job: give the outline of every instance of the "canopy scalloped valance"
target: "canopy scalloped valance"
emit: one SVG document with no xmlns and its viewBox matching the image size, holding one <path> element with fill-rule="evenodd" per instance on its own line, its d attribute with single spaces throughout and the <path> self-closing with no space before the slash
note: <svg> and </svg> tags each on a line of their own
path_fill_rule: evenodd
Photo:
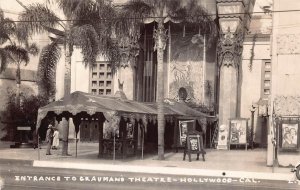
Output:
<svg viewBox="0 0 300 190">
<path fill-rule="evenodd" d="M 91 120 L 100 120 L 104 119 L 108 121 L 119 121 L 122 116 L 126 120 L 128 119 L 133 122 L 137 121 L 142 122 L 145 126 L 148 121 L 155 121 L 157 117 L 157 103 L 143 103 L 129 100 L 125 100 L 120 98 L 114 97 L 93 95 L 91 94 L 77 91 L 57 101 L 51 103 L 43 107 L 38 110 L 37 129 L 39 128 L 42 120 L 47 116 L 54 117 L 59 121 L 64 117 L 67 118 L 73 118 L 73 121 L 78 122 L 84 118 L 87 118 Z M 199 120 L 198 122 L 202 124 L 206 123 L 206 119 L 211 119 L 215 120 L 216 118 L 203 113 L 193 109 L 183 103 L 179 103 L 173 100 L 167 99 L 164 104 L 165 118 L 168 121 L 172 120 L 176 116 L 182 116 L 193 117 Z M 80 125 L 77 122 L 76 125 Z"/>
<path fill-rule="evenodd" d="M 99 117 L 104 116 L 107 121 L 111 121 L 116 117 L 120 117 L 129 118 L 137 120 L 141 120 L 145 122 L 149 119 L 156 119 L 156 110 L 137 102 L 119 99 L 120 98 L 101 96 L 97 96 L 77 91 L 57 101 L 51 103 L 43 107 L 38 110 L 37 129 L 40 127 L 41 121 L 43 119 L 48 115 L 54 116 L 59 120 L 63 117 L 69 118 L 71 117 L 73 118 L 78 117 L 79 119 L 83 117 L 95 117 L 95 118 Z M 104 115 L 99 115 L 100 112 Z"/>
</svg>

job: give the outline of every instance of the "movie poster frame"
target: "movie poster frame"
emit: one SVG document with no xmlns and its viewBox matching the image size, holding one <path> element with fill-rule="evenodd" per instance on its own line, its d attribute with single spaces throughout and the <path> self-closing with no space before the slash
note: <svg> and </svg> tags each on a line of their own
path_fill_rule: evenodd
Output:
<svg viewBox="0 0 300 190">
<path fill-rule="evenodd" d="M 187 125 L 186 135 L 185 137 L 183 136 L 182 131 L 181 123 L 192 123 L 193 127 L 191 128 L 195 129 L 195 120 L 193 119 L 180 119 L 178 120 L 179 136 L 179 145 L 183 147 L 185 146 L 184 141 L 186 141 L 186 138 L 188 134 L 189 129 Z"/>
<path fill-rule="evenodd" d="M 299 132 L 300 124 L 299 118 L 282 117 L 278 126 L 277 134 L 278 142 L 278 146 L 277 146 L 279 151 L 282 152 L 299 152 L 300 150 L 300 138 L 299 140 L 300 134 Z M 284 127 L 288 127 L 285 125 L 296 125 L 297 127 L 297 143 L 295 147 L 284 147 L 283 144 L 283 135 Z"/>
<path fill-rule="evenodd" d="M 248 122 L 249 118 L 233 118 L 229 119 L 229 125 L 228 142 L 228 147 L 229 151 L 231 149 L 230 146 L 232 145 L 236 145 L 236 147 L 240 145 L 245 145 L 245 150 L 249 149 L 248 148 L 248 144 L 249 146 L 250 141 L 253 141 L 253 138 L 252 140 L 249 133 L 249 129 Z M 232 133 L 233 121 L 238 122 L 236 123 L 240 123 L 240 126 L 242 126 L 246 128 L 245 130 L 246 134 L 246 142 L 238 143 L 236 143 L 232 142 Z M 245 125 L 245 126 L 242 125 L 244 121 Z"/>
</svg>

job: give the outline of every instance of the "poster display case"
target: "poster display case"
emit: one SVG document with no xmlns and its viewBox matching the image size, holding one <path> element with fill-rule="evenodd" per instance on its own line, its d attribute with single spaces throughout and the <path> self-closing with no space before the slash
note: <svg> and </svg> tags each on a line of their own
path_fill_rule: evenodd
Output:
<svg viewBox="0 0 300 190">
<path fill-rule="evenodd" d="M 287 118 L 282 118 L 281 122 L 277 126 L 277 137 L 279 140 L 278 144 L 279 148 L 279 151 L 299 151 L 299 139 L 299 123 L 300 123 L 299 119 Z"/>
<path fill-rule="evenodd" d="M 236 145 L 236 147 L 240 145 L 244 145 L 246 150 L 250 142 L 254 140 L 250 138 L 251 135 L 249 134 L 248 121 L 250 119 L 244 118 L 235 118 L 229 120 L 229 145 L 228 147 L 230 151 L 230 145 Z"/>
<path fill-rule="evenodd" d="M 186 142 L 187 135 L 188 131 L 195 129 L 194 124 L 194 120 L 179 120 L 179 134 L 180 142 L 180 146 L 185 146 Z"/>
</svg>

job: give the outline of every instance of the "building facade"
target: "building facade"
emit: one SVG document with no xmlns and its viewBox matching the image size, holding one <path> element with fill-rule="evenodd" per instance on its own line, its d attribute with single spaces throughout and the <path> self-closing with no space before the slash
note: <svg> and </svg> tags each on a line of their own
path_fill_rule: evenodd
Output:
<svg viewBox="0 0 300 190">
<path fill-rule="evenodd" d="M 271 60 L 272 64 L 271 102 L 270 109 L 270 120 L 268 155 L 268 164 L 271 165 L 273 164 L 283 166 L 295 165 L 300 160 L 299 147 L 299 97 L 300 89 L 298 83 L 300 75 L 299 68 L 299 36 L 300 31 L 299 20 L 300 13 L 297 11 L 300 7 L 300 1 L 290 0 L 285 1 L 281 0 L 274 0 L 273 11 L 273 15 L 272 36 L 271 40 L 272 46 L 272 56 Z M 272 136 L 275 139 L 270 139 Z M 272 141 L 276 143 L 270 143 Z"/>
<path fill-rule="evenodd" d="M 180 23 L 165 22 L 168 38 L 164 54 L 164 70 L 165 98 L 178 99 L 183 98 L 190 105 L 196 108 L 207 108 L 212 109 L 219 119 L 219 126 L 225 125 L 229 126 L 229 119 L 236 118 L 243 118 L 248 119 L 248 127 L 254 142 L 254 147 L 260 147 L 267 148 L 268 159 L 266 165 L 273 165 L 275 161 L 282 165 L 288 165 L 294 163 L 299 157 L 298 151 L 300 146 L 298 123 L 299 113 L 298 104 L 300 89 L 297 84 L 300 75 L 297 63 L 299 56 L 298 48 L 299 32 L 298 19 L 289 19 L 300 17 L 298 11 L 289 11 L 300 8 L 298 0 L 209 0 L 199 1 L 212 17 L 218 26 L 220 35 L 212 42 L 207 40 L 209 35 L 196 28 Z M 157 85 L 156 81 L 157 73 L 157 67 L 156 52 L 154 48 L 153 30 L 156 26 L 155 22 L 148 22 L 141 31 L 138 50 L 133 60 L 125 62 L 118 68 L 116 72 L 112 72 L 109 64 L 103 57 L 99 57 L 94 67 L 85 67 L 79 49 L 75 49 L 72 56 L 71 77 L 71 92 L 80 91 L 103 95 L 113 95 L 121 89 L 125 94 L 127 99 L 148 102 L 156 101 Z M 64 62 L 64 52 L 62 52 L 56 73 L 56 99 L 63 98 Z M 283 144 L 284 136 L 296 129 L 297 139 L 292 147 L 286 148 Z M 79 136 L 85 141 L 93 141 L 95 134 L 91 131 L 87 131 L 88 126 L 93 124 L 83 124 L 85 129 Z M 1 90 L 11 85 L 12 80 L 5 78 L 12 71 L 8 70 L 0 77 Z M 233 54 L 238 57 L 232 63 L 227 44 L 234 43 Z M 29 86 L 36 90 L 34 77 L 30 77 Z M 69 137 L 75 138 L 75 129 L 70 126 Z M 33 59 L 32 64 L 32 72 L 36 72 L 37 60 Z M 6 104 L 5 94 L 1 98 L 1 107 Z M 228 17 L 236 18 L 238 22 L 229 22 Z M 234 14 L 240 11 L 245 11 L 243 16 Z M 113 2 L 126 4 L 127 0 Z M 272 140 L 277 143 L 274 151 Z M 233 31 L 233 23 L 238 23 Z"/>
</svg>

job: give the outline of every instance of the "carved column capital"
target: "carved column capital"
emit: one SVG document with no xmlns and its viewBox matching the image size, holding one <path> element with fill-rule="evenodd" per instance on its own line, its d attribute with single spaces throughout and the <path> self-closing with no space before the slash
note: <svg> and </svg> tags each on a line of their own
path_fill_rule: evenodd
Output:
<svg viewBox="0 0 300 190">
<path fill-rule="evenodd" d="M 218 57 L 218 65 L 219 67 L 223 66 L 223 65 L 228 67 L 231 66 L 238 68 L 240 63 L 243 49 L 244 31 L 240 29 L 237 32 L 233 33 L 229 31 L 226 33 L 221 33 L 220 36 L 218 44 L 218 53 L 217 51 Z"/>
<path fill-rule="evenodd" d="M 168 30 L 164 28 L 163 23 L 159 22 L 158 25 L 157 29 L 154 29 L 153 36 L 155 43 L 154 50 L 163 50 L 161 51 L 165 50 L 166 44 L 168 37 L 168 33 L 167 35 Z"/>
<path fill-rule="evenodd" d="M 119 46 L 121 60 L 120 61 L 120 66 L 125 68 L 125 67 L 129 66 L 134 67 L 135 65 L 135 59 L 139 54 L 140 45 L 139 43 L 140 33 L 134 33 L 136 34 L 125 36 L 119 37 L 118 40 L 118 48 Z"/>
</svg>

